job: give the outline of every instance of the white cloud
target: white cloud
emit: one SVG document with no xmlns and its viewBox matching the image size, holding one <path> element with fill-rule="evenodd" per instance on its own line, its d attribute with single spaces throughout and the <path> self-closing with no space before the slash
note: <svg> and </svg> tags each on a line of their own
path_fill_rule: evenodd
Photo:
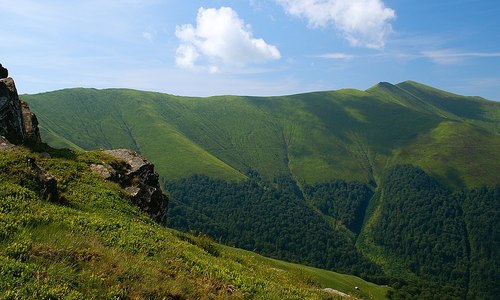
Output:
<svg viewBox="0 0 500 300">
<path fill-rule="evenodd" d="M 353 46 L 359 46 L 378 49 L 383 48 L 387 37 L 392 31 L 392 27 L 390 23 L 396 16 L 395 11 L 385 6 L 382 0 L 275 0 L 282 5 L 289 14 L 307 19 L 310 27 L 323 27 L 334 26 L 340 33 Z"/>
<path fill-rule="evenodd" d="M 221 7 L 220 9 L 210 8 L 206 9 L 202 7 L 198 11 L 196 27 L 190 24 L 181 25 L 176 27 L 176 35 L 181 41 L 176 53 L 176 61 L 178 66 L 183 67 L 194 67 L 201 59 L 205 60 L 200 64 L 208 64 L 208 69 L 212 72 L 217 72 L 221 66 L 243 66 L 247 64 L 258 63 L 263 63 L 272 60 L 280 59 L 281 55 L 277 47 L 266 43 L 263 39 L 258 39 L 253 37 L 250 26 L 245 24 L 233 9 L 228 7 Z"/>
<path fill-rule="evenodd" d="M 496 57 L 500 57 L 500 52 L 464 52 L 451 49 L 447 49 L 443 50 L 427 51 L 422 52 L 422 55 L 427 58 L 438 64 L 444 65 L 451 64 L 461 63 L 464 59 L 476 57 L 481 58 Z"/>
<path fill-rule="evenodd" d="M 178 47 L 176 53 L 176 64 L 181 67 L 188 68 L 193 68 L 195 63 L 199 56 L 199 54 L 195 48 L 191 45 L 187 45 L 183 44 Z"/>
<path fill-rule="evenodd" d="M 331 59 L 348 60 L 349 60 L 355 57 L 351 54 L 339 53 L 326 53 L 328 54 L 324 54 L 317 56 L 321 58 Z"/>
</svg>

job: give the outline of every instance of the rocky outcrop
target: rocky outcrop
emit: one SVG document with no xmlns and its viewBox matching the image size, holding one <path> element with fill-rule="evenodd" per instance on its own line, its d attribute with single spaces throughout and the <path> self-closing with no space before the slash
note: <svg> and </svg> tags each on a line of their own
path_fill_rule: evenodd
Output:
<svg viewBox="0 0 500 300">
<path fill-rule="evenodd" d="M 25 140 L 24 131 L 24 124 L 21 105 L 14 82 L 12 78 L 0 79 L 0 135 L 5 136 L 10 141 L 14 143 L 21 143 Z"/>
<path fill-rule="evenodd" d="M 93 171 L 106 179 L 114 181 L 121 185 L 131 198 L 131 201 L 154 220 L 161 224 L 165 224 L 166 213 L 168 202 L 168 197 L 162 191 L 159 184 L 159 176 L 155 171 L 153 164 L 134 151 L 126 149 L 118 149 L 116 150 L 105 150 L 104 152 L 125 163 L 124 165 L 116 165 L 112 166 L 107 164 L 95 164 L 91 166 Z"/>
<path fill-rule="evenodd" d="M 27 103 L 22 102 L 19 98 L 15 84 L 13 79 L 9 77 L 0 79 L 0 136 L 4 136 L 11 142 L 17 144 L 23 143 L 28 141 L 37 143 L 41 140 L 36 116 L 31 112 Z M 6 71 L 5 74 L 9 74 Z"/>
<path fill-rule="evenodd" d="M 21 104 L 22 114 L 24 129 L 24 134 L 25 140 L 31 141 L 32 142 L 39 143 L 41 142 L 41 138 L 38 125 L 39 125 L 38 120 L 35 114 L 30 110 L 29 105 L 25 102 L 21 100 Z"/>
<path fill-rule="evenodd" d="M 4 68 L 1 63 L 0 65 L 0 79 L 7 78 L 8 76 L 8 69 Z"/>
<path fill-rule="evenodd" d="M 8 71 L 0 63 L 0 150 L 15 150 L 17 146 L 13 145 L 28 142 L 33 142 L 37 143 L 41 142 L 37 119 L 34 113 L 30 111 L 28 104 L 20 100 L 17 91 L 14 80 L 8 76 Z M 55 177 L 45 170 L 37 165 L 34 158 L 27 158 L 27 166 L 40 186 L 40 196 L 44 199 L 53 202 L 57 202 L 60 200 Z"/>
</svg>

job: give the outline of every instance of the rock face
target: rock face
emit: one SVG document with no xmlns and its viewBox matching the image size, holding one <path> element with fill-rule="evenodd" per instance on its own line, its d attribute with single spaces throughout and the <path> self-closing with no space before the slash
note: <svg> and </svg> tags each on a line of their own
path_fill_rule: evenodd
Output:
<svg viewBox="0 0 500 300">
<path fill-rule="evenodd" d="M 0 79 L 7 78 L 8 76 L 8 69 L 4 68 L 1 63 L 0 65 Z"/>
<path fill-rule="evenodd" d="M 0 79 L 0 135 L 5 136 L 10 141 L 14 143 L 20 143 L 24 141 L 24 124 L 21 105 L 14 82 L 12 78 L 7 78 L 3 79 Z"/>
<path fill-rule="evenodd" d="M 40 143 L 41 142 L 41 138 L 38 125 L 39 125 L 36 115 L 30 110 L 29 105 L 25 102 L 21 100 L 22 118 L 23 118 L 24 132 L 25 140 L 28 140 L 36 143 Z"/>
<path fill-rule="evenodd" d="M 133 204 L 139 207 L 144 212 L 149 215 L 152 219 L 161 224 L 165 224 L 166 213 L 168 202 L 168 197 L 162 191 L 159 185 L 159 175 L 155 172 L 154 165 L 134 151 L 126 149 L 118 149 L 116 150 L 105 150 L 104 152 L 126 163 L 124 168 L 115 166 L 103 165 L 91 165 L 92 170 L 104 178 L 117 182 L 131 197 Z"/>
<path fill-rule="evenodd" d="M 11 142 L 17 144 L 23 143 L 28 141 L 35 142 L 40 142 L 40 135 L 38 127 L 38 122 L 36 117 L 30 110 L 28 105 L 20 100 L 17 91 L 13 78 L 4 78 L 0 80 L 0 136 L 4 136 Z"/>
</svg>

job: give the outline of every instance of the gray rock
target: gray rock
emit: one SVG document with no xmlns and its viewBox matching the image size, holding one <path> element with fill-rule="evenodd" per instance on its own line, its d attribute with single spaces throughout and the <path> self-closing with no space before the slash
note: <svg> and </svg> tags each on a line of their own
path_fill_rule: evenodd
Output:
<svg viewBox="0 0 500 300">
<path fill-rule="evenodd" d="M 4 68 L 1 63 L 0 65 L 0 79 L 7 78 L 8 76 L 8 69 Z"/>
<path fill-rule="evenodd" d="M 1 136 L 0 137 L 0 150 L 11 150 L 15 148 L 15 145 L 14 145 L 8 141 L 5 137 Z"/>
<path fill-rule="evenodd" d="M 342 297 L 349 297 L 349 295 L 345 293 L 339 291 L 331 288 L 324 288 L 323 291 L 329 294 L 336 295 Z"/>
<path fill-rule="evenodd" d="M 100 175 L 103 178 L 107 180 L 108 179 L 112 179 L 112 175 L 116 174 L 116 172 L 111 166 L 107 165 L 95 164 L 91 164 L 90 167 L 92 171 L 96 174 Z"/>
<path fill-rule="evenodd" d="M 10 141 L 14 143 L 22 143 L 24 140 L 24 125 L 22 113 L 21 103 L 18 96 L 14 81 L 11 77 L 4 79 L 0 79 L 0 135 L 5 136 Z"/>
<path fill-rule="evenodd" d="M 39 125 L 36 115 L 30 110 L 29 105 L 25 102 L 21 100 L 22 117 L 23 117 L 24 132 L 25 140 L 28 140 L 32 142 L 39 143 L 41 142 L 41 138 L 38 125 Z"/>
<path fill-rule="evenodd" d="M 118 149 L 114 150 L 105 150 L 104 152 L 126 163 L 125 168 L 107 165 L 91 165 L 91 169 L 97 174 L 106 179 L 117 182 L 130 195 L 132 203 L 137 206 L 154 220 L 161 224 L 165 224 L 168 202 L 168 198 L 162 191 L 159 184 L 159 175 L 155 172 L 154 165 L 136 152 L 126 149 Z"/>
<path fill-rule="evenodd" d="M 35 115 L 30 110 L 28 105 L 20 100 L 17 91 L 13 78 L 0 79 L 0 134 L 6 138 L 12 143 L 19 144 L 29 141 L 37 143 L 41 141 L 38 125 L 38 121 Z"/>
</svg>

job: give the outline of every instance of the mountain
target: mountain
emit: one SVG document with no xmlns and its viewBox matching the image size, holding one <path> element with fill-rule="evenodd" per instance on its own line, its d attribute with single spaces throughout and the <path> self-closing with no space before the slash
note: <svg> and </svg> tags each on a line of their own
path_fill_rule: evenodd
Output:
<svg viewBox="0 0 500 300">
<path fill-rule="evenodd" d="M 500 176 L 497 170 L 500 153 L 497 149 L 500 129 L 500 104 L 475 97 L 464 97 L 437 90 L 414 82 L 405 82 L 397 85 L 381 83 L 365 91 L 344 90 L 277 97 L 248 97 L 224 96 L 205 98 L 179 97 L 165 94 L 118 89 L 101 90 L 89 89 L 71 89 L 35 95 L 23 96 L 40 118 L 42 134 L 51 145 L 85 149 L 108 148 L 129 148 L 139 151 L 157 164 L 161 175 L 168 179 L 181 178 L 196 173 L 222 179 L 241 180 L 246 178 L 246 172 L 251 169 L 270 179 L 279 174 L 289 174 L 299 182 L 316 183 L 336 179 L 366 182 L 377 181 L 388 166 L 405 163 L 410 163 L 420 167 L 449 184 L 460 187 L 471 187 L 499 183 Z"/>
<path fill-rule="evenodd" d="M 126 149 L 100 150 L 87 152 L 53 148 L 41 142 L 35 116 L 19 98 L 12 78 L 0 78 L 0 135 L 0 154 L 0 299 L 7 299 L 160 299 L 265 298 L 328 299 L 368 297 L 378 299 L 386 298 L 389 288 L 366 282 L 356 277 L 270 259 L 245 251 L 218 245 L 206 236 L 193 236 L 164 227 L 168 198 L 162 193 L 154 165 L 134 151 Z M 8 76 L 0 64 L 0 76 Z"/>
<path fill-rule="evenodd" d="M 221 96 L 205 98 L 183 97 L 157 93 L 120 89 L 70 89 L 23 97 L 39 116 L 42 135 L 52 145 L 86 149 L 127 147 L 136 150 L 155 163 L 171 197 L 167 219 L 168 225 L 186 231 L 202 232 L 217 240 L 273 257 L 354 274 L 376 282 L 393 286 L 391 298 L 470 298 L 493 299 L 498 292 L 495 283 L 499 277 L 500 209 L 500 103 L 476 97 L 464 97 L 409 81 L 397 84 L 380 83 L 365 91 L 350 89 L 276 97 Z"/>
</svg>

